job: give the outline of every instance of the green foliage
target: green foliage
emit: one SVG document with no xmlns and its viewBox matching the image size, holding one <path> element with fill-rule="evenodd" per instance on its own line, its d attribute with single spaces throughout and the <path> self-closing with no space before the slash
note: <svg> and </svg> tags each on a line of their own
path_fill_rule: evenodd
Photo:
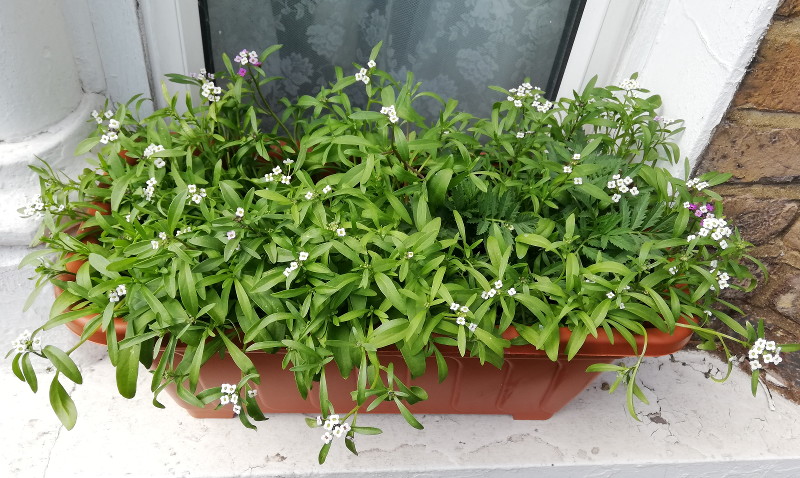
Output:
<svg viewBox="0 0 800 478">
<path fill-rule="evenodd" d="M 380 430 L 355 425 L 359 413 L 383 403 L 394 404 L 412 427 L 423 428 L 406 406 L 427 398 L 426 391 L 402 382 L 375 351 L 396 346 L 414 377 L 435 362 L 440 381 L 448 375 L 440 347 L 457 346 L 461 353 L 498 366 L 511 342 L 502 336 L 512 326 L 520 335 L 512 343 L 531 343 L 554 359 L 578 353 L 586 337 L 618 331 L 628 340 L 652 327 L 670 332 L 685 325 L 727 350 L 726 341 L 753 342 L 757 337 L 721 312 L 722 270 L 730 276 L 731 288 L 749 288 L 755 280 L 743 263 L 748 246 L 730 226 L 724 246 L 703 223 L 684 203 L 716 207 L 715 217 L 722 218 L 719 197 L 697 181 L 715 185 L 727 178 L 712 172 L 693 182 L 674 177 L 660 165 L 681 159 L 672 137 L 683 129 L 656 116 L 661 99 L 639 88 L 596 87 L 593 79 L 583 91 L 550 105 L 531 87 L 504 90 L 489 119 L 458 112 L 456 100 L 443 101 L 439 117 L 430 122 L 415 111 L 415 102 L 426 95 L 410 73 L 403 83 L 376 67 L 367 68 L 368 84 L 337 70 L 337 79 L 313 96 L 280 100 L 281 114 L 260 89 L 275 79 L 252 62 L 240 69 L 225 57 L 226 70 L 215 78 L 168 75 L 171 81 L 201 87 L 203 102 L 165 94 L 167 106 L 140 120 L 138 96 L 99 120 L 97 130 L 78 147 L 78 156 L 93 152 L 83 173 L 73 181 L 44 164 L 31 168 L 41 177 L 42 197 L 24 212 L 43 215 L 42 250 L 33 252 L 22 264 L 37 264 L 38 286 L 51 282 L 64 289 L 44 330 L 89 314 L 98 314 L 76 348 L 95 330 L 106 331 L 121 395 L 134 397 L 139 363 L 152 368 L 154 395 L 174 384 L 181 399 L 198 406 L 232 396 L 242 397 L 240 417 L 245 427 L 265 418 L 248 392 L 261 378 L 245 351 L 286 352 L 284 365 L 293 372 L 300 395 L 319 392 L 323 415 L 356 454 L 353 434 L 375 434 Z M 37 391 L 30 355 L 50 359 L 61 374 L 78 384 L 83 379 L 68 354 L 52 347 L 38 350 L 28 343 L 13 356 L 13 371 Z M 197 390 L 200 367 L 216 354 L 229 355 L 242 372 L 232 390 Z M 333 423 L 324 374 L 356 375 L 352 409 Z M 74 425 L 76 409 L 57 379 L 50 390 L 53 407 L 65 425 Z M 632 397 L 643 397 L 635 382 L 637 366 L 591 370 L 616 370 L 628 388 L 628 404 L 633 414 Z M 708 310 L 745 337 L 737 339 L 704 328 Z M 128 323 L 124 339 L 117 342 L 112 323 L 116 317 Z M 574 337 L 560 349 L 558 327 L 571 328 Z M 367 98 L 360 107 L 348 96 L 355 92 Z M 330 446 L 325 443 L 318 458 L 324 462 Z M 679 321 L 688 317 L 699 317 L 697 325 Z M 261 53 L 260 62 L 278 48 Z"/>
</svg>

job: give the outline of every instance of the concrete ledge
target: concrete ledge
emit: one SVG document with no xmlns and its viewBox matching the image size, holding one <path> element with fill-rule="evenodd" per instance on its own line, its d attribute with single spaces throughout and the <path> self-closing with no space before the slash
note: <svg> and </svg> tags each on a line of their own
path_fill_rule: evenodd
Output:
<svg viewBox="0 0 800 478">
<path fill-rule="evenodd" d="M 704 352 L 682 351 L 673 356 L 646 359 L 639 376 L 651 404 L 639 406 L 641 422 L 634 421 L 625 411 L 623 393 L 609 394 L 601 388 L 614 377 L 604 375 L 557 415 L 546 421 L 515 421 L 506 416 L 423 415 L 418 417 L 427 429 L 420 432 L 409 427 L 399 415 L 364 415 L 358 423 L 383 428 L 384 435 L 356 437 L 361 456 L 352 456 L 340 442 L 332 450 L 324 467 L 316 463 L 321 431 L 306 427 L 301 414 L 275 415 L 255 432 L 243 428 L 237 420 L 194 420 L 164 395 L 165 411 L 152 407 L 148 373 L 142 369 L 137 397 L 129 401 L 117 395 L 113 371 L 101 346 L 87 344 L 75 357 L 86 381 L 72 393 L 80 415 L 74 430 L 64 431 L 48 406 L 47 392 L 51 373 L 43 370 L 39 378 L 40 392 L 35 395 L 11 374 L 9 360 L 3 360 L 0 375 L 5 391 L 0 397 L 0 429 L 0 477 L 134 476 L 225 477 L 307 476 L 458 477 L 466 476 L 527 477 L 541 471 L 552 477 L 594 476 L 599 477 L 701 477 L 800 476 L 800 451 L 795 440 L 800 432 L 800 407 L 776 395 L 772 412 L 762 389 L 756 399 L 749 394 L 749 376 L 737 370 L 725 384 L 714 384 L 705 374 L 718 372 L 725 364 Z M 46 292 L 25 315 L 19 312 L 32 283 L 12 265 L 24 248 L 0 251 L 0 303 L 12 318 L 4 329 L 1 339 L 9 341 L 48 311 L 51 298 Z M 55 331 L 45 342 L 68 343 L 76 339 L 63 330 Z"/>
</svg>

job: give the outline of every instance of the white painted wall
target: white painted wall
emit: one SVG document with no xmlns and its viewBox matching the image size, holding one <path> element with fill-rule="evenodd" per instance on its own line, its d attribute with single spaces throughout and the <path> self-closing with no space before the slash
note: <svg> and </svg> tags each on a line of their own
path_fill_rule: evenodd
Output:
<svg viewBox="0 0 800 478">
<path fill-rule="evenodd" d="M 617 82 L 634 72 L 639 72 L 639 80 L 642 86 L 661 95 L 664 103 L 663 114 L 667 117 L 684 119 L 686 129 L 678 144 L 693 169 L 709 141 L 713 130 L 723 117 L 767 27 L 778 5 L 780 0 L 678 0 L 664 1 L 641 2 L 612 78 Z M 683 176 L 683 165 L 672 169 L 674 174 Z"/>
<path fill-rule="evenodd" d="M 36 134 L 46 127 L 59 121 L 75 108 L 81 100 L 81 88 L 69 42 L 51 40 L 66 37 L 68 28 L 56 7 L 52 8 L 52 0 L 5 0 L 0 3 L 0 57 L 2 61 L 0 75 L 0 142 L 18 141 L 27 136 Z"/>
</svg>

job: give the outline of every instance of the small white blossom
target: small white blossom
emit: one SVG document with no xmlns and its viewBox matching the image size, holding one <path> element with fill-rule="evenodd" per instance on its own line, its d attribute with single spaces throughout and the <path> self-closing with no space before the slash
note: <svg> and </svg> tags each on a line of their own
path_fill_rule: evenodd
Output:
<svg viewBox="0 0 800 478">
<path fill-rule="evenodd" d="M 309 256 L 308 252 L 302 251 L 298 253 L 298 259 L 299 261 L 303 261 L 307 260 Z"/>
<path fill-rule="evenodd" d="M 281 178 L 281 183 L 286 184 L 286 185 L 290 184 L 291 178 L 291 176 L 289 175 L 283 175 Z"/>
<path fill-rule="evenodd" d="M 226 235 L 228 240 L 231 240 L 235 238 L 236 236 L 236 232 L 232 230 L 231 230 L 226 233 Z"/>
<path fill-rule="evenodd" d="M 671 275 L 676 275 L 678 271 L 678 268 L 674 266 L 669 268 L 669 271 Z"/>
<path fill-rule="evenodd" d="M 197 204 L 198 204 L 202 201 L 202 197 L 198 194 L 194 194 L 193 196 L 192 194 L 191 200 Z"/>
<path fill-rule="evenodd" d="M 166 240 L 167 238 L 167 234 L 164 232 L 159 232 L 158 235 L 161 240 Z"/>
<path fill-rule="evenodd" d="M 764 368 L 758 360 L 751 360 L 750 362 L 751 370 L 756 370 Z"/>
<path fill-rule="evenodd" d="M 282 170 L 279 166 L 277 166 L 273 168 L 272 173 L 276 175 L 278 175 L 282 174 L 283 171 Z"/>
<path fill-rule="evenodd" d="M 307 191 L 304 196 L 306 200 L 310 200 L 314 198 L 314 193 L 311 191 Z"/>
<path fill-rule="evenodd" d="M 572 167 L 567 165 L 563 167 L 563 172 L 567 174 L 572 173 Z"/>
<path fill-rule="evenodd" d="M 618 193 L 615 193 L 611 198 L 613 202 L 618 203 L 620 200 L 622 196 Z"/>
<path fill-rule="evenodd" d="M 470 323 L 468 327 L 471 332 L 474 332 L 476 330 L 477 326 L 477 324 L 475 323 Z"/>
<path fill-rule="evenodd" d="M 188 193 L 194 193 L 198 190 L 197 189 L 196 185 L 192 184 L 187 185 L 187 187 Z"/>
<path fill-rule="evenodd" d="M 321 436 L 321 440 L 326 444 L 330 444 L 333 439 L 333 435 L 329 432 L 326 432 Z"/>
<path fill-rule="evenodd" d="M 456 311 L 460 308 L 460 304 L 456 303 L 452 303 L 450 306 L 450 310 L 452 311 Z"/>
<path fill-rule="evenodd" d="M 109 110 L 104 113 L 104 114 L 107 119 L 111 119 L 114 114 L 114 112 L 110 110 Z"/>
<path fill-rule="evenodd" d="M 581 185 L 583 183 L 583 179 L 581 177 L 577 177 L 573 179 L 574 184 L 577 185 Z"/>
<path fill-rule="evenodd" d="M 525 134 L 524 132 L 520 131 L 521 132 L 517 132 L 516 135 L 517 138 L 524 138 Z"/>
<path fill-rule="evenodd" d="M 343 237 L 346 236 L 346 230 L 343 228 L 338 228 L 337 230 L 336 228 L 336 233 L 339 237 Z"/>
<path fill-rule="evenodd" d="M 151 242 L 151 246 L 153 250 L 155 250 L 159 248 L 159 242 L 155 240 L 152 240 Z"/>
<path fill-rule="evenodd" d="M 509 296 L 513 296 L 517 294 L 517 292 L 515 288 L 509 288 L 507 292 L 507 293 Z"/>
<path fill-rule="evenodd" d="M 581 154 L 575 153 L 577 154 L 573 154 L 572 159 L 576 161 L 581 159 Z"/>
<path fill-rule="evenodd" d="M 114 291 L 110 291 L 108 294 L 109 301 L 112 302 L 118 302 L 120 299 L 118 294 Z"/>
<path fill-rule="evenodd" d="M 245 212 L 243 208 L 242 207 L 238 207 L 235 212 L 235 216 L 241 218 L 244 216 Z"/>
<path fill-rule="evenodd" d="M 613 291 L 609 291 L 606 295 L 609 299 L 613 299 L 615 297 L 615 293 Z"/>
<path fill-rule="evenodd" d="M 164 159 L 160 158 L 156 158 L 153 163 L 155 167 L 160 169 L 164 167 L 166 163 Z"/>
<path fill-rule="evenodd" d="M 368 67 L 371 68 L 375 68 L 376 66 L 376 62 L 373 60 L 369 60 L 367 64 Z"/>
<path fill-rule="evenodd" d="M 462 325 L 462 326 L 466 324 L 466 321 L 464 317 L 463 316 L 459 316 L 456 318 L 456 322 L 458 325 Z"/>
<path fill-rule="evenodd" d="M 408 259 L 410 259 L 414 257 L 414 252 L 412 251 L 407 251 L 405 257 Z"/>
<path fill-rule="evenodd" d="M 522 101 L 520 100 L 514 100 L 514 106 L 517 107 L 521 107 L 522 105 Z"/>
<path fill-rule="evenodd" d="M 230 401 L 230 396 L 228 395 L 224 395 L 220 397 L 220 404 L 223 405 L 227 405 Z"/>
<path fill-rule="evenodd" d="M 236 414 L 240 414 L 241 410 L 241 406 L 237 404 L 232 407 L 232 411 Z"/>
<path fill-rule="evenodd" d="M 469 313 L 470 311 L 470 309 L 466 306 L 462 306 L 459 308 L 459 312 L 463 314 Z"/>
<path fill-rule="evenodd" d="M 326 185 L 322 190 L 323 193 L 326 194 L 330 193 L 332 191 L 332 187 L 330 185 Z"/>
</svg>

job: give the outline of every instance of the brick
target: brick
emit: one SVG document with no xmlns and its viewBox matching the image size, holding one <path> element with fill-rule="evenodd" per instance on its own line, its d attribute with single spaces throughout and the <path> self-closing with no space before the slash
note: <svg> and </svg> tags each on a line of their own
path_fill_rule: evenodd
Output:
<svg viewBox="0 0 800 478">
<path fill-rule="evenodd" d="M 759 287 L 744 299 L 751 305 L 770 309 L 796 323 L 800 323 L 800 270 L 784 264 L 778 264 L 770 269 L 770 278 L 768 282 L 759 284 Z"/>
<path fill-rule="evenodd" d="M 795 251 L 800 251 L 800 220 L 797 220 L 786 232 L 783 241 L 786 247 Z"/>
<path fill-rule="evenodd" d="M 765 244 L 777 238 L 783 230 L 793 223 L 800 208 L 797 202 L 784 199 L 765 199 L 746 196 L 724 197 L 724 213 L 739 229 L 744 239 L 758 246 Z"/>
<path fill-rule="evenodd" d="M 800 87 L 800 35 L 796 35 L 793 24 L 791 29 L 782 26 L 775 28 L 779 24 L 774 24 L 767 33 L 757 53 L 734 98 L 732 106 L 736 108 L 754 108 L 764 110 L 795 112 L 800 112 L 800 96 L 796 94 Z M 792 21 L 800 23 L 800 19 Z"/>
<path fill-rule="evenodd" d="M 776 12 L 776 15 L 787 17 L 791 17 L 800 16 L 800 0 L 784 0 L 778 8 Z"/>
<path fill-rule="evenodd" d="M 719 125 L 699 164 L 697 172 L 701 173 L 714 170 L 733 174 L 731 182 L 754 182 L 758 181 L 775 183 L 788 182 L 800 177 L 800 129 L 794 128 L 779 129 L 724 122 Z"/>
</svg>

